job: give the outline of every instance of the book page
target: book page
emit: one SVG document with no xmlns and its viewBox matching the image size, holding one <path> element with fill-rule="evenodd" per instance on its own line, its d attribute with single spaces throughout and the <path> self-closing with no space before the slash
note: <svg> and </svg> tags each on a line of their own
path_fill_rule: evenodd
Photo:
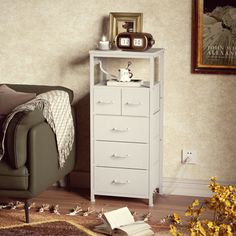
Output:
<svg viewBox="0 0 236 236">
<path fill-rule="evenodd" d="M 127 207 L 123 207 L 125 208 L 122 208 L 108 212 L 104 213 L 104 217 L 106 222 L 110 224 L 111 229 L 118 228 L 123 225 L 126 225 L 131 224 L 135 222 L 133 217 L 131 213 Z"/>
<path fill-rule="evenodd" d="M 120 229 L 117 229 L 113 230 L 112 236 L 153 236 L 154 234 L 154 233 L 151 229 L 147 228 L 149 229 L 145 229 L 137 232 L 132 233 L 134 232 L 129 233 L 124 231 Z"/>
<path fill-rule="evenodd" d="M 151 229 L 147 229 L 143 231 L 141 231 L 141 232 L 130 235 L 131 236 L 153 236 L 154 234 L 154 233 Z"/>
<path fill-rule="evenodd" d="M 102 224 L 95 226 L 93 229 L 93 231 L 100 233 L 107 234 L 108 235 L 112 235 L 112 231 L 107 224 Z"/>
<path fill-rule="evenodd" d="M 129 235 L 134 235 L 140 232 L 144 231 L 148 229 L 150 229 L 150 225 L 146 224 L 148 223 L 142 222 L 137 222 L 127 225 L 123 226 L 122 225 L 119 229 L 125 232 Z"/>
</svg>

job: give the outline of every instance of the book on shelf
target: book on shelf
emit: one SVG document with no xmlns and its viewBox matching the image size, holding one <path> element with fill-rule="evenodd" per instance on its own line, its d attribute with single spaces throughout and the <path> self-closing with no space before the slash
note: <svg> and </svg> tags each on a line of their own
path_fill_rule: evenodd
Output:
<svg viewBox="0 0 236 236">
<path fill-rule="evenodd" d="M 108 80 L 107 82 L 107 86 L 116 86 L 120 87 L 118 86 L 125 87 L 138 87 L 142 86 L 142 80 L 132 80 L 128 82 L 122 82 L 115 80 Z"/>
<path fill-rule="evenodd" d="M 102 219 L 104 223 L 96 226 L 95 225 L 94 230 L 95 232 L 102 233 L 107 235 L 120 236 L 149 236 L 154 235 L 154 233 L 151 229 L 150 225 L 147 223 L 143 221 L 135 221 L 133 216 L 127 207 L 123 207 L 109 212 L 103 213 L 102 218 Z"/>
</svg>

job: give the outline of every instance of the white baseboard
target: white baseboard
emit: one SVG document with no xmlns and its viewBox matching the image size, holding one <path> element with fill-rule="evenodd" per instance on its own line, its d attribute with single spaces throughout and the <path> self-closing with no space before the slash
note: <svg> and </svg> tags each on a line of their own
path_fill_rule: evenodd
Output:
<svg viewBox="0 0 236 236">
<path fill-rule="evenodd" d="M 208 185 L 209 187 L 210 181 L 208 180 L 197 180 L 185 179 L 169 178 L 166 177 L 162 178 L 162 189 L 161 194 L 172 195 L 197 196 L 195 197 L 207 197 L 212 196 L 212 192 L 210 191 Z M 235 183 L 231 182 L 217 181 L 217 183 L 224 185 L 235 185 Z"/>
</svg>

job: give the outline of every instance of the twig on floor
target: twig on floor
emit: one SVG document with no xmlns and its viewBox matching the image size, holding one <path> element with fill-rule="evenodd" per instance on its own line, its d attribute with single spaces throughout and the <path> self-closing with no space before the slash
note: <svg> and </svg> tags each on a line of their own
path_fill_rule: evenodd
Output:
<svg viewBox="0 0 236 236">
<path fill-rule="evenodd" d="M 95 210 L 90 208 L 89 206 L 87 209 L 88 210 L 84 212 L 83 215 L 84 217 L 85 215 L 85 217 L 90 215 L 91 213 L 95 212 Z"/>
<path fill-rule="evenodd" d="M 34 201 L 32 204 L 31 202 L 28 208 L 30 210 L 32 208 L 36 207 L 36 205 Z"/>
<path fill-rule="evenodd" d="M 143 221 L 146 221 L 144 222 L 148 221 L 151 215 L 150 211 L 149 213 L 143 215 Z"/>
<path fill-rule="evenodd" d="M 23 208 L 24 207 L 24 203 L 19 201 L 13 202 L 14 201 L 10 202 L 7 204 L 5 208 L 12 210 L 18 209 L 19 208 Z"/>
<path fill-rule="evenodd" d="M 60 215 L 59 210 L 59 205 L 58 204 L 56 205 L 52 205 L 50 208 L 50 212 L 55 214 Z"/>
<path fill-rule="evenodd" d="M 0 210 L 3 209 L 7 208 L 8 206 L 8 204 L 1 204 L 0 206 Z"/>
<path fill-rule="evenodd" d="M 41 208 L 40 206 L 38 210 L 39 213 L 43 213 L 45 211 L 49 211 L 50 207 L 50 205 L 48 204 L 42 204 Z"/>
<path fill-rule="evenodd" d="M 104 211 L 103 207 L 99 213 L 98 211 L 98 218 L 101 219 L 103 215 Z"/>
<path fill-rule="evenodd" d="M 66 215 L 74 216 L 78 214 L 78 213 L 83 211 L 81 207 L 77 206 L 75 207 L 77 208 L 72 209 L 70 213 L 69 213 Z"/>
</svg>

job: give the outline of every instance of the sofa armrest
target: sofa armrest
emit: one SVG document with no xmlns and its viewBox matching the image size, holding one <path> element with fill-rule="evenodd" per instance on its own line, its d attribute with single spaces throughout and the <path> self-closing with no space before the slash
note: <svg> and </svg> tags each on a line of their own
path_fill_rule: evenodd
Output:
<svg viewBox="0 0 236 236">
<path fill-rule="evenodd" d="M 55 135 L 48 123 L 44 122 L 35 126 L 30 130 L 28 140 L 28 145 L 29 157 L 27 161 L 28 164 L 29 176 L 30 177 L 29 182 L 30 183 L 29 190 L 33 196 L 34 196 L 43 191 L 49 186 L 62 178 L 73 170 L 75 163 L 75 141 L 72 150 L 67 158 L 64 166 L 61 169 L 59 165 L 59 160 L 57 147 Z"/>
<path fill-rule="evenodd" d="M 6 155 L 8 162 L 12 168 L 19 168 L 25 165 L 27 158 L 27 138 L 29 130 L 36 125 L 45 121 L 45 119 L 43 116 L 42 111 L 36 110 L 28 112 L 21 112 L 14 116 L 9 125 L 8 128 L 5 141 L 6 151 Z"/>
</svg>

